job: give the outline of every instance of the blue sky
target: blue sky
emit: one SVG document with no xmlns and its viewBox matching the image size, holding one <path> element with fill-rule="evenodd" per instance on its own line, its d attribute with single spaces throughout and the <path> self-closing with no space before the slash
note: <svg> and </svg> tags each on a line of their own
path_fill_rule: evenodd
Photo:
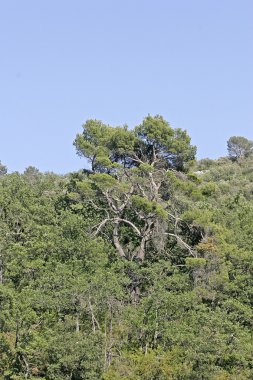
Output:
<svg viewBox="0 0 253 380">
<path fill-rule="evenodd" d="M 80 169 L 84 166 L 84 161 L 77 157 L 72 142 L 87 118 L 95 118 L 111 125 L 127 124 L 132 127 L 140 123 L 146 114 L 161 114 L 176 128 L 187 129 L 193 143 L 198 146 L 198 158 L 209 157 L 216 158 L 226 154 L 226 140 L 233 135 L 241 135 L 253 140 L 253 0 L 41 0 L 1 0 L 0 6 L 0 160 L 12 171 L 22 171 L 31 164 L 41 170 L 62 173 Z"/>
</svg>

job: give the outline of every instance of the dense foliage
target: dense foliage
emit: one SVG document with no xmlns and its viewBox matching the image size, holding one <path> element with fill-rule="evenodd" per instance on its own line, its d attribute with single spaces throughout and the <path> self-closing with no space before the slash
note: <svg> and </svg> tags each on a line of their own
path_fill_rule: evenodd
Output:
<svg viewBox="0 0 253 380">
<path fill-rule="evenodd" d="M 40 380 L 129 380 L 245 380 L 253 378 L 252 310 L 253 292 L 252 280 L 253 264 L 253 160 L 249 147 L 243 139 L 229 141 L 248 147 L 247 153 L 238 154 L 235 159 L 230 147 L 228 158 L 194 161 L 196 150 L 185 131 L 174 129 L 160 116 L 148 116 L 132 131 L 125 126 L 113 128 L 95 120 L 88 120 L 74 141 L 78 154 L 89 160 L 92 169 L 61 176 L 50 173 L 41 173 L 31 166 L 22 174 L 17 173 L 7 174 L 5 166 L 0 164 L 0 379 L 7 380 L 35 379 Z"/>
</svg>

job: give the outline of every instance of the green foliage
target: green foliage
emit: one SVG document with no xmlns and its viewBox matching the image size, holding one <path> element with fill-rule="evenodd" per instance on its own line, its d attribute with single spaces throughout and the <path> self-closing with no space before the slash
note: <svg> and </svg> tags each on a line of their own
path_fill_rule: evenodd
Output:
<svg viewBox="0 0 253 380">
<path fill-rule="evenodd" d="M 231 136 L 227 143 L 228 153 L 228 155 L 231 160 L 237 160 L 237 159 L 249 156 L 252 153 L 253 149 L 253 141 L 251 141 L 241 136 Z"/>
<path fill-rule="evenodd" d="M 1 163 L 1 160 L 0 163 L 0 176 L 6 174 L 7 172 L 7 167 Z"/>
<path fill-rule="evenodd" d="M 147 214 L 150 213 L 152 214 L 153 213 L 160 217 L 165 218 L 167 217 L 167 215 L 166 211 L 162 208 L 160 204 L 154 201 L 150 201 L 147 199 L 138 195 L 133 195 L 132 198 L 133 207 L 142 211 Z"/>
<path fill-rule="evenodd" d="M 177 129 L 172 129 L 167 121 L 158 115 L 154 117 L 149 115 L 144 119 L 142 123 L 131 131 L 128 130 L 127 126 L 113 128 L 104 124 L 100 121 L 94 120 L 87 120 L 83 127 L 83 133 L 77 135 L 74 143 L 78 155 L 86 157 L 91 164 L 92 171 L 107 171 L 118 167 L 115 163 L 127 167 L 132 167 L 146 164 L 154 166 L 161 165 L 166 168 L 174 168 L 178 170 L 186 170 L 187 164 L 194 160 L 196 152 L 196 147 L 190 145 L 190 138 L 185 130 Z"/>
<path fill-rule="evenodd" d="M 75 144 L 78 153 L 90 160 L 92 171 L 84 170 L 64 176 L 40 173 L 35 167 L 28 167 L 23 174 L 1 172 L 0 181 L 0 380 L 60 380 L 64 379 L 105 380 L 219 380 L 245 380 L 253 378 L 252 362 L 253 238 L 253 191 L 252 158 L 246 149 L 235 159 L 202 160 L 191 166 L 195 151 L 186 132 L 174 129 L 160 116 L 148 116 L 132 131 L 125 126 L 113 128 L 95 120 L 88 120 L 83 127 L 83 133 L 76 137 Z M 246 141 L 236 139 L 236 149 Z"/>
</svg>

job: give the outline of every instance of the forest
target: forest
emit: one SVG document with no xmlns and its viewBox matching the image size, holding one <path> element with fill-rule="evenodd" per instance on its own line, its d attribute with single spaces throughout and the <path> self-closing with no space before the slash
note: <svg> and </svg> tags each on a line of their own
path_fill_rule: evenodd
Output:
<svg viewBox="0 0 253 380">
<path fill-rule="evenodd" d="M 196 159 L 196 149 L 186 131 L 174 128 L 160 115 L 148 115 L 133 129 L 126 126 L 111 127 L 98 120 L 87 120 L 74 138 L 73 154 L 77 153 L 81 158 L 79 171 L 61 175 L 50 172 L 43 173 L 31 165 L 23 173 L 15 172 L 9 174 L 1 156 L 0 167 L 0 379 L 9 380 L 240 380 L 253 379 L 253 194 L 253 142 L 241 136 L 232 136 L 227 143 L 227 155 L 218 159 Z"/>
</svg>

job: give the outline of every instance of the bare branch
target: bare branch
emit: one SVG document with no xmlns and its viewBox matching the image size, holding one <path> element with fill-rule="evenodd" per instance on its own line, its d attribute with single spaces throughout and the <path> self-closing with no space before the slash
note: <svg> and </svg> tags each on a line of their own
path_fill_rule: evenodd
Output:
<svg viewBox="0 0 253 380">
<path fill-rule="evenodd" d="M 133 156 L 131 156 L 131 160 L 132 160 L 138 163 L 143 164 L 144 162 L 140 159 L 139 158 L 136 154 L 133 154 Z M 142 155 L 143 155 L 142 149 L 141 151 Z M 135 158 L 133 158 L 134 155 Z"/>
<path fill-rule="evenodd" d="M 96 331 L 96 325 L 98 329 L 101 330 L 100 324 L 99 323 L 94 314 L 93 307 L 91 303 L 91 300 L 89 295 L 89 297 L 88 304 L 91 315 L 92 320 L 93 332 L 95 335 Z"/>
<path fill-rule="evenodd" d="M 143 197 L 148 198 L 148 197 L 144 190 L 138 182 L 137 185 L 139 189 L 140 190 Z"/>
<path fill-rule="evenodd" d="M 161 187 L 161 183 L 156 184 L 154 181 L 153 176 L 151 175 L 149 175 L 150 179 L 151 179 L 152 189 L 153 194 L 151 198 L 151 200 L 153 200 L 157 201 L 158 200 L 160 185 Z"/>
<path fill-rule="evenodd" d="M 184 248 L 186 248 L 191 255 L 196 258 L 197 256 L 196 252 L 179 236 L 175 234 L 171 233 L 165 233 L 165 235 L 168 235 L 173 237 L 177 240 L 178 244 L 182 246 Z"/>
<path fill-rule="evenodd" d="M 121 212 L 125 209 L 129 202 L 130 198 L 134 191 L 134 186 L 131 186 L 129 193 L 125 193 L 124 192 L 125 200 L 119 208 L 120 213 Z"/>
<path fill-rule="evenodd" d="M 112 199 L 109 195 L 107 190 L 106 192 L 103 192 L 104 197 L 105 196 L 109 206 L 110 206 L 112 211 L 116 214 L 118 213 L 118 209 L 117 208 L 113 203 Z"/>
<path fill-rule="evenodd" d="M 141 232 L 140 231 L 133 223 L 128 220 L 120 218 L 116 218 L 118 219 L 114 219 L 120 222 L 122 222 L 128 224 L 137 232 L 138 236 L 141 236 Z"/>
<path fill-rule="evenodd" d="M 94 226 L 93 229 L 97 227 L 96 231 L 95 232 L 94 234 L 93 232 L 93 236 L 96 236 L 100 231 L 105 224 L 111 220 L 112 219 L 107 218 L 105 219 L 100 223 L 99 224 Z"/>
</svg>

